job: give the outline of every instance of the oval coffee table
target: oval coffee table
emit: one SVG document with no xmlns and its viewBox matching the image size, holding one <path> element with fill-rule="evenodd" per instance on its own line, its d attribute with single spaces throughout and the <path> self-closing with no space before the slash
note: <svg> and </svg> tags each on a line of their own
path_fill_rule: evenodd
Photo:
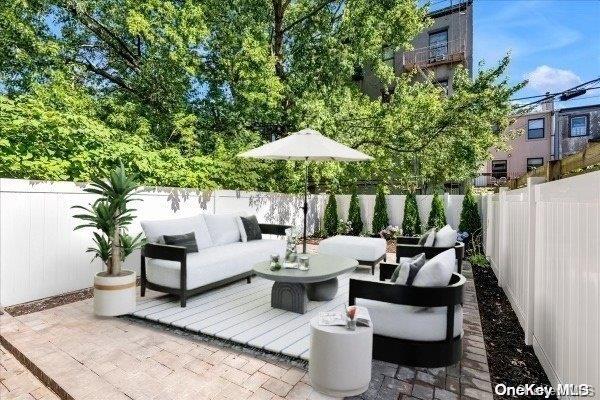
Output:
<svg viewBox="0 0 600 400">
<path fill-rule="evenodd" d="M 309 256 L 309 270 L 305 271 L 297 269 L 285 268 L 275 271 L 270 271 L 270 262 L 266 261 L 255 265 L 253 269 L 254 273 L 260 277 L 274 281 L 271 293 L 271 307 L 304 314 L 308 300 L 317 301 L 327 301 L 333 299 L 337 293 L 338 285 L 337 276 L 353 271 L 358 265 L 358 261 L 352 258 L 322 254 L 314 254 Z"/>
</svg>

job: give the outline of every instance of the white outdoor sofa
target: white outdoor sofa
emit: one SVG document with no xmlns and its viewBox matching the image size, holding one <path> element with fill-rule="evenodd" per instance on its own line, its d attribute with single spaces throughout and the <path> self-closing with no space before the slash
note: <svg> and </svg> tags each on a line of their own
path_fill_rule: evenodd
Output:
<svg viewBox="0 0 600 400">
<path fill-rule="evenodd" d="M 186 300 L 191 296 L 234 281 L 245 279 L 250 283 L 253 267 L 256 263 L 269 260 L 272 254 L 285 255 L 286 241 L 277 239 L 266 239 L 242 241 L 243 234 L 237 220 L 238 215 L 232 214 L 213 215 L 207 214 L 201 214 L 185 218 L 140 222 L 148 242 L 141 250 L 141 297 L 145 296 L 145 288 L 179 296 L 182 308 L 186 306 Z M 188 252 L 186 247 L 169 245 L 164 244 L 163 235 L 183 235 L 191 232 L 195 235 L 198 252 Z M 259 224 L 262 234 L 273 235 L 284 235 L 288 226 L 269 224 Z"/>
</svg>

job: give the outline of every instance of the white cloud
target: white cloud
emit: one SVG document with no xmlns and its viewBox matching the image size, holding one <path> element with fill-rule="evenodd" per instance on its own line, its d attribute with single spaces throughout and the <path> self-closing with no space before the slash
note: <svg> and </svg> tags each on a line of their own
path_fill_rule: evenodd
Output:
<svg viewBox="0 0 600 400">
<path fill-rule="evenodd" d="M 529 81 L 529 87 L 530 87 L 542 93 L 549 92 L 556 92 L 564 90 L 582 83 L 582 81 L 580 77 L 571 71 L 557 68 L 554 68 L 547 65 L 541 65 L 532 71 L 524 74 L 524 78 Z"/>
</svg>

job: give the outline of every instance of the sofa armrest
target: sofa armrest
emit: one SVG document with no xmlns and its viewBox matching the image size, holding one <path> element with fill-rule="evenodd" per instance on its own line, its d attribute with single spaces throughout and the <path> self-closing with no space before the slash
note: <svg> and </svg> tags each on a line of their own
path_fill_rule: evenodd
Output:
<svg viewBox="0 0 600 400">
<path fill-rule="evenodd" d="M 268 234 L 273 235 L 284 236 L 286 235 L 285 230 L 291 227 L 290 225 L 272 224 L 265 224 L 261 223 L 259 225 L 262 234 Z"/>
<path fill-rule="evenodd" d="M 386 279 L 390 279 L 398 265 L 399 264 L 393 263 L 387 263 L 383 262 L 379 264 L 379 280 L 381 281 L 385 281 Z"/>
<path fill-rule="evenodd" d="M 356 298 L 360 298 L 374 300 L 388 303 L 424 307 L 447 307 L 462 304 L 463 300 L 464 286 L 466 282 L 466 277 L 454 272 L 449 285 L 444 287 L 418 287 L 355 279 L 350 279 L 349 288 L 349 305 L 355 305 Z"/>
<path fill-rule="evenodd" d="M 166 260 L 173 261 L 180 261 L 185 260 L 187 252 L 185 247 L 181 246 L 177 246 L 162 244 L 152 243 L 148 243 L 142 247 L 142 256 L 146 257 Z"/>
<path fill-rule="evenodd" d="M 401 236 L 396 238 L 396 243 L 399 244 L 411 244 L 415 245 L 419 243 L 420 237 L 418 236 Z"/>
</svg>

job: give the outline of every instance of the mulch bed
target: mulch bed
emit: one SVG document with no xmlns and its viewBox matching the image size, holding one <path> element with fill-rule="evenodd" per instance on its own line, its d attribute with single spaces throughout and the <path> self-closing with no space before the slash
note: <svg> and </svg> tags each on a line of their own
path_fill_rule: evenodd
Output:
<svg viewBox="0 0 600 400">
<path fill-rule="evenodd" d="M 7 313 L 14 317 L 32 313 L 40 311 L 83 300 L 88 299 L 93 297 L 93 288 L 87 288 L 78 291 L 66 293 L 61 295 L 46 298 L 29 302 L 6 307 L 4 309 Z"/>
<path fill-rule="evenodd" d="M 498 282 L 491 267 L 483 267 L 474 265 L 472 268 L 478 301 L 482 327 L 486 346 L 492 386 L 502 383 L 508 386 L 518 386 L 528 384 L 550 386 L 550 383 L 540 363 L 531 346 L 526 346 L 524 341 L 525 336 L 517 317 L 513 310 L 509 301 L 502 289 L 498 286 Z M 499 396 L 494 398 L 511 398 L 512 396 Z M 518 396 L 519 399 L 528 398 L 525 396 Z M 553 395 L 549 398 L 557 399 Z M 538 396 L 530 398 L 541 398 Z"/>
</svg>

